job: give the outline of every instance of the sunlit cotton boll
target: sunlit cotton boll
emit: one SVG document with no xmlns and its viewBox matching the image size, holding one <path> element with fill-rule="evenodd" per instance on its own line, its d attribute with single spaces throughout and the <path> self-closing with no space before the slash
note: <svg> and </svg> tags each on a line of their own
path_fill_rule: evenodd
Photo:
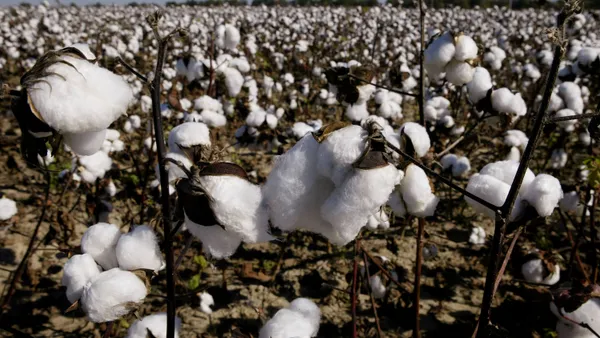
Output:
<svg viewBox="0 0 600 338">
<path fill-rule="evenodd" d="M 106 135 L 106 129 L 98 131 L 93 131 L 81 133 L 63 133 L 63 140 L 66 145 L 75 153 L 79 155 L 91 155 L 95 153 L 102 148 Z"/>
<path fill-rule="evenodd" d="M 427 131 L 424 127 L 417 123 L 411 122 L 407 122 L 400 127 L 399 132 L 400 137 L 401 141 L 401 148 L 406 151 L 406 144 L 404 144 L 404 140 L 403 135 L 406 135 L 410 141 L 418 157 L 422 157 L 426 155 L 429 150 L 431 146 L 431 142 Z"/>
<path fill-rule="evenodd" d="M 498 207 L 502 206 L 507 196 L 510 189 L 510 185 L 491 175 L 479 174 L 474 174 L 469 180 L 466 190 L 478 197 Z M 468 197 L 464 198 L 470 206 L 477 212 L 482 214 L 492 219 L 495 219 L 495 210 L 490 209 Z M 521 201 L 519 197 L 518 197 L 510 217 L 510 221 L 516 219 L 522 212 Z"/>
<path fill-rule="evenodd" d="M 225 67 L 225 68 L 219 71 L 224 77 L 225 86 L 226 86 L 229 97 L 236 97 L 240 92 L 242 88 L 244 83 L 244 79 L 242 74 L 237 69 L 229 67 Z"/>
<path fill-rule="evenodd" d="M 198 294 L 198 295 L 200 299 L 200 308 L 202 312 L 207 314 L 211 314 L 213 311 L 211 307 L 215 305 L 212 295 L 207 292 L 203 292 Z"/>
<path fill-rule="evenodd" d="M 522 98 L 519 94 L 514 94 L 507 88 L 502 88 L 493 91 L 491 96 L 492 106 L 494 110 L 500 113 L 504 113 L 511 114 L 518 116 L 522 116 L 526 114 L 527 110 L 525 103 Z"/>
<path fill-rule="evenodd" d="M 408 213 L 409 213 L 418 217 L 426 217 L 433 216 L 439 200 L 432 192 L 430 185 L 429 179 L 424 171 L 412 163 L 405 169 L 405 174 L 400 185 L 400 191 Z"/>
<path fill-rule="evenodd" d="M 551 311 L 558 319 L 556 326 L 556 330 L 558 334 L 558 338 L 595 338 L 596 336 L 586 328 L 582 327 L 575 323 L 586 323 L 596 332 L 600 332 L 600 299 L 596 298 L 592 298 L 584 303 L 578 308 L 570 313 L 562 309 L 562 316 L 555 303 L 551 303 Z M 563 318 L 563 316 L 567 317 L 568 319 Z"/>
<path fill-rule="evenodd" d="M 203 251 L 217 259 L 225 258 L 233 255 L 242 242 L 241 237 L 234 233 L 229 233 L 217 225 L 207 226 L 197 224 L 191 221 L 186 215 L 185 220 L 185 224 L 189 232 L 201 240 L 203 244 Z"/>
<path fill-rule="evenodd" d="M 474 226 L 471 231 L 468 242 L 474 245 L 481 245 L 485 244 L 486 236 L 485 231 L 482 227 L 478 226 Z"/>
<path fill-rule="evenodd" d="M 446 79 L 451 83 L 457 86 L 461 86 L 468 83 L 472 81 L 474 72 L 474 70 L 472 66 L 466 62 L 453 60 L 445 67 Z"/>
<path fill-rule="evenodd" d="M 219 47 L 224 49 L 235 50 L 240 41 L 240 33 L 237 28 L 230 24 L 226 24 L 218 27 L 217 30 L 217 37 L 216 42 Z"/>
<path fill-rule="evenodd" d="M 506 131 L 504 139 L 504 144 L 511 147 L 518 147 L 524 149 L 526 146 L 529 140 L 525 133 L 523 131 L 514 129 Z"/>
<path fill-rule="evenodd" d="M 116 268 L 101 273 L 92 279 L 84 288 L 80 303 L 83 310 L 90 321 L 97 323 L 112 321 L 118 319 L 133 310 L 137 305 L 142 303 L 147 294 L 147 290 L 144 282 L 133 273 Z"/>
<path fill-rule="evenodd" d="M 434 40 L 426 49 L 424 53 L 425 56 L 424 61 L 424 65 L 428 75 L 436 80 L 443 71 L 445 66 L 451 61 L 455 54 L 455 50 L 454 39 L 451 33 L 446 32 Z"/>
<path fill-rule="evenodd" d="M 79 157 L 78 161 L 81 165 L 83 167 L 81 171 L 81 176 L 83 180 L 89 183 L 94 183 L 98 178 L 103 178 L 107 171 L 111 169 L 112 165 L 112 159 L 105 152 L 99 151 L 91 155 Z"/>
<path fill-rule="evenodd" d="M 192 147 L 198 145 L 207 146 L 211 146 L 210 133 L 208 128 L 204 123 L 196 122 L 185 122 L 173 128 L 170 132 L 168 138 L 168 144 L 170 152 L 183 153 L 179 146 L 188 147 Z"/>
<path fill-rule="evenodd" d="M 469 36 L 462 34 L 456 39 L 456 46 L 455 50 L 454 59 L 458 61 L 465 61 L 470 60 L 476 58 L 478 53 L 478 49 L 477 45 L 473 39 Z"/>
<path fill-rule="evenodd" d="M 315 337 L 318 333 L 321 314 L 320 310 L 316 304 L 308 299 L 304 298 L 298 298 L 291 303 L 289 307 L 279 310 L 261 329 L 259 333 L 259 338 L 285 338 L 300 337 L 304 338 Z"/>
<path fill-rule="evenodd" d="M 66 287 L 66 296 L 70 303 L 73 303 L 81 298 L 84 286 L 96 276 L 101 273 L 101 270 L 96 263 L 91 255 L 87 254 L 83 254 L 81 255 L 74 255 L 66 262 L 63 268 L 63 276 L 61 280 L 61 284 Z"/>
<path fill-rule="evenodd" d="M 165 264 L 158 243 L 156 235 L 152 229 L 146 225 L 140 225 L 135 227 L 133 231 L 121 235 L 115 248 L 117 260 L 120 268 L 126 270 L 146 269 L 147 270 L 158 271 L 163 269 Z"/>
<path fill-rule="evenodd" d="M 535 283 L 549 285 L 553 285 L 557 283 L 560 279 L 560 268 L 558 264 L 553 264 L 553 270 L 548 272 L 550 273 L 546 276 L 544 276 L 544 263 L 541 259 L 537 258 L 536 259 L 532 259 L 523 264 L 521 268 L 521 272 L 526 281 L 531 283 Z"/>
<path fill-rule="evenodd" d="M 475 68 L 471 82 L 467 83 L 467 91 L 469 96 L 469 100 L 473 103 L 477 103 L 484 98 L 485 98 L 488 92 L 492 87 L 492 81 L 490 73 L 486 69 L 482 67 Z"/>
<path fill-rule="evenodd" d="M 539 216 L 544 217 L 550 216 L 560 200 L 563 198 L 563 193 L 559 180 L 552 176 L 545 174 L 538 174 L 524 192 L 523 199 L 536 209 Z"/>
<path fill-rule="evenodd" d="M 3 197 L 1 198 L 0 199 L 0 221 L 5 221 L 11 219 L 18 211 L 16 204 L 16 202 L 10 199 Z"/>
<path fill-rule="evenodd" d="M 82 237 L 81 242 L 82 251 L 92 256 L 96 262 L 106 270 L 113 268 L 118 267 L 118 263 L 115 250 L 118 241 L 121 235 L 119 228 L 115 224 L 99 223 L 88 228 Z"/>
<path fill-rule="evenodd" d="M 332 180 L 335 185 L 339 186 L 343 181 L 352 168 L 352 164 L 362 155 L 367 146 L 366 141 L 368 134 L 366 130 L 359 126 L 353 125 L 335 131 L 328 136 L 320 145 L 318 151 L 317 169 L 319 174 Z"/>
<path fill-rule="evenodd" d="M 147 316 L 132 323 L 127 332 L 127 336 L 124 338 L 148 338 L 148 331 L 150 331 L 155 338 L 167 338 L 167 313 L 158 313 Z M 181 320 L 179 317 L 175 317 L 175 338 L 179 338 L 179 332 L 181 328 Z"/>
<path fill-rule="evenodd" d="M 480 174 L 490 175 L 502 181 L 507 184 L 511 185 L 513 181 L 517 171 L 520 163 L 516 161 L 498 161 L 496 162 L 490 163 L 485 166 L 481 169 Z M 528 168 L 525 173 L 519 194 L 523 193 L 531 182 L 535 179 L 535 174 Z"/>
</svg>

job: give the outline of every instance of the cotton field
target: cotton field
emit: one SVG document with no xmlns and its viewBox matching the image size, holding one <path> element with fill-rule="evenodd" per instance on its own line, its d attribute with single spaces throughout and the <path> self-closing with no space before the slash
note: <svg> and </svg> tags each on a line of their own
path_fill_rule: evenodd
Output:
<svg viewBox="0 0 600 338">
<path fill-rule="evenodd" d="M 428 8 L 424 0 L 409 6 L 385 4 L 365 7 L 102 5 L 76 7 L 49 3 L 0 7 L 0 168 L 0 281 L 3 287 L 0 333 L 22 337 L 239 337 L 279 338 L 318 337 L 600 337 L 599 235 L 596 222 L 600 184 L 600 11 L 588 10 L 580 0 L 567 0 L 526 9 L 491 8 Z"/>
</svg>

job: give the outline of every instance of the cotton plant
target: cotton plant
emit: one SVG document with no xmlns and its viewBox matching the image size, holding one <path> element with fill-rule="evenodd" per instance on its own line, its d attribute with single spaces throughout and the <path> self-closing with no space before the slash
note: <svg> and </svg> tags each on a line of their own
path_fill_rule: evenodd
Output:
<svg viewBox="0 0 600 338">
<path fill-rule="evenodd" d="M 440 160 L 440 162 L 444 171 L 450 171 L 453 177 L 459 177 L 464 176 L 467 172 L 471 170 L 470 162 L 468 158 L 464 156 L 460 156 L 450 153 L 443 156 Z"/>
<path fill-rule="evenodd" d="M 444 73 L 447 80 L 451 83 L 457 86 L 461 86 L 472 81 L 474 70 L 472 64 L 478 53 L 478 48 L 474 40 L 469 36 L 462 34 L 454 34 L 450 32 L 445 32 L 431 41 L 425 50 L 425 54 L 424 65 L 428 75 L 432 80 L 436 80 L 442 77 Z"/>
<path fill-rule="evenodd" d="M 521 267 L 521 273 L 526 281 L 532 283 L 548 285 L 555 285 L 560 279 L 560 266 L 555 261 L 554 257 L 549 257 L 544 253 L 537 251 L 533 251 L 526 256 Z"/>
<path fill-rule="evenodd" d="M 319 330 L 321 316 L 321 312 L 318 306 L 312 300 L 305 298 L 297 298 L 287 307 L 279 310 L 273 317 L 266 322 L 259 332 L 258 338 L 278 338 L 301 337 L 316 337 Z"/>
<path fill-rule="evenodd" d="M 579 306 L 573 306 L 565 307 L 558 305 L 556 300 L 550 304 L 550 311 L 557 317 L 556 330 L 559 338 L 592 338 L 597 336 L 586 328 L 581 326 L 581 324 L 587 324 L 590 328 L 596 332 L 600 332 L 600 323 L 597 318 L 600 318 L 600 298 L 590 298 L 590 299 L 582 301 Z"/>
<path fill-rule="evenodd" d="M 146 316 L 133 322 L 128 328 L 126 338 L 147 338 L 149 331 L 155 338 L 167 338 L 167 314 L 163 312 Z M 175 333 L 174 337 L 178 338 L 181 330 L 181 320 L 179 317 L 175 317 Z"/>
</svg>

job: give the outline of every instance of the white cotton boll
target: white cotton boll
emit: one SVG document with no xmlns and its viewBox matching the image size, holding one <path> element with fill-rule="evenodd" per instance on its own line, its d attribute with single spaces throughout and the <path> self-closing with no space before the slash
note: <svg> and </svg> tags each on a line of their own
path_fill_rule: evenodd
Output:
<svg viewBox="0 0 600 338">
<path fill-rule="evenodd" d="M 224 230 L 219 225 L 206 226 L 200 225 L 193 222 L 185 215 L 185 224 L 191 234 L 200 239 L 203 244 L 203 251 L 213 257 L 217 259 L 225 258 L 233 255 L 241 243 L 242 241 L 241 237 L 234 233 L 230 233 Z"/>
<path fill-rule="evenodd" d="M 482 99 L 486 97 L 487 93 L 492 87 L 492 81 L 490 73 L 486 69 L 482 67 L 478 67 L 474 69 L 473 78 L 471 82 L 467 83 L 467 88 L 469 99 L 472 103 L 477 103 Z"/>
<path fill-rule="evenodd" d="M 588 66 L 598 59 L 600 53 L 600 49 L 596 48 L 582 48 L 579 52 L 577 56 L 577 62 L 582 65 L 584 66 Z"/>
<path fill-rule="evenodd" d="M 200 111 L 205 110 L 209 110 L 213 111 L 218 112 L 222 110 L 222 107 L 221 103 L 217 100 L 207 95 L 204 95 L 199 98 L 195 100 L 194 101 L 194 109 Z"/>
<path fill-rule="evenodd" d="M 223 30 L 219 27 L 218 32 L 218 42 L 223 41 L 220 45 L 221 48 L 232 50 L 236 49 L 236 48 L 240 41 L 240 33 L 238 29 L 232 25 L 226 23 Z"/>
<path fill-rule="evenodd" d="M 426 49 L 424 53 L 424 65 L 429 75 L 435 78 L 442 72 L 444 67 L 451 61 L 455 54 L 455 50 L 454 39 L 451 33 L 446 32 L 433 41 Z"/>
<path fill-rule="evenodd" d="M 17 214 L 18 210 L 16 204 L 16 202 L 10 199 L 3 197 L 1 198 L 0 199 L 0 221 L 5 221 L 10 219 L 15 215 Z"/>
<path fill-rule="evenodd" d="M 234 68 L 227 67 L 219 71 L 225 76 L 225 84 L 229 97 L 236 97 L 240 92 L 242 88 L 244 83 L 244 79 L 242 74 L 238 70 Z"/>
<path fill-rule="evenodd" d="M 101 149 L 105 139 L 107 130 L 105 129 L 98 131 L 93 131 L 78 133 L 63 133 L 63 141 L 75 154 L 83 156 L 91 155 L 97 152 Z"/>
<path fill-rule="evenodd" d="M 299 139 L 303 137 L 308 133 L 310 133 L 314 131 L 312 127 L 307 124 L 303 122 L 295 122 L 292 127 L 292 133 L 295 137 Z"/>
<path fill-rule="evenodd" d="M 472 81 L 473 78 L 474 70 L 472 66 L 465 62 L 453 60 L 445 67 L 446 78 L 449 82 L 457 86 L 461 86 Z"/>
<path fill-rule="evenodd" d="M 390 197 L 387 204 L 391 208 L 394 213 L 396 217 L 403 217 L 407 214 L 406 207 L 403 201 L 402 200 L 401 193 L 399 187 L 397 186 L 390 196 Z"/>
<path fill-rule="evenodd" d="M 254 110 L 249 113 L 246 119 L 246 124 L 249 126 L 254 127 L 258 127 L 262 125 L 265 122 L 267 114 L 264 110 Z"/>
<path fill-rule="evenodd" d="M 560 148 L 558 149 L 554 149 L 552 152 L 550 160 L 550 164 L 551 168 L 556 169 L 561 169 L 565 167 L 568 160 L 568 155 L 564 148 Z"/>
<path fill-rule="evenodd" d="M 469 180 L 466 190 L 484 200 L 500 208 L 505 201 L 510 189 L 510 185 L 491 175 L 479 174 L 474 174 Z M 488 208 L 468 197 L 464 198 L 470 206 L 477 212 L 482 214 L 492 219 L 495 219 L 495 211 Z M 509 219 L 512 221 L 522 214 L 523 209 L 520 196 L 518 196 L 511 215 Z"/>
<path fill-rule="evenodd" d="M 132 270 L 143 269 L 157 271 L 163 269 L 165 263 L 159 248 L 157 238 L 153 230 L 146 225 L 140 225 L 135 227 L 133 231 L 120 236 L 115 249 L 117 260 L 120 268 L 126 270 Z"/>
<path fill-rule="evenodd" d="M 485 175 L 490 175 L 500 180 L 509 185 L 511 185 L 514 179 L 520 163 L 516 161 L 499 161 L 488 164 L 481 169 L 480 174 Z M 521 187 L 519 194 L 523 193 L 528 186 L 535 178 L 535 174 L 528 168 L 523 179 Z"/>
<path fill-rule="evenodd" d="M 398 182 L 398 171 L 392 164 L 387 165 L 387 166 L 369 170 L 359 169 L 354 169 L 349 173 L 341 186 L 338 186 L 321 207 L 321 216 L 332 225 L 341 238 L 347 243 L 354 239 L 362 227 L 366 225 L 369 216 L 374 209 L 386 203 L 395 186 Z"/>
<path fill-rule="evenodd" d="M 398 119 L 402 118 L 402 109 L 400 105 L 393 101 L 389 100 L 384 102 L 383 102 L 378 109 L 377 112 L 378 115 L 385 118 Z"/>
<path fill-rule="evenodd" d="M 486 236 L 485 231 L 482 227 L 478 226 L 476 226 L 472 228 L 469 238 L 468 242 L 474 245 L 481 245 L 485 244 Z"/>
<path fill-rule="evenodd" d="M 105 139 L 111 141 L 111 142 L 119 139 L 120 137 L 120 132 L 114 129 L 107 129 L 106 132 Z"/>
<path fill-rule="evenodd" d="M 170 132 L 168 138 L 168 143 L 169 149 L 173 152 L 182 152 L 178 145 L 185 147 L 190 147 L 198 145 L 209 146 L 211 145 L 209 128 L 204 123 L 194 122 L 185 122 L 173 128 Z"/>
<path fill-rule="evenodd" d="M 525 133 L 523 131 L 514 129 L 506 131 L 504 139 L 504 144 L 511 147 L 519 147 L 523 149 L 525 148 L 529 140 Z"/>
<path fill-rule="evenodd" d="M 66 286 L 66 296 L 70 303 L 73 303 L 80 299 L 85 285 L 92 280 L 95 276 L 99 275 L 101 271 L 91 255 L 87 254 L 83 254 L 81 255 L 73 255 L 65 264 L 63 268 L 63 276 L 61 280 L 61 285 Z"/>
<path fill-rule="evenodd" d="M 562 309 L 562 315 L 559 312 L 557 306 L 553 303 L 551 303 L 551 311 L 558 319 L 556 326 L 556 330 L 558 334 L 558 338 L 594 338 L 598 337 L 595 335 L 586 328 L 584 328 L 574 323 L 586 323 L 596 332 L 600 332 L 600 310 L 600 299 L 596 298 L 592 298 L 584 303 L 579 308 L 574 311 L 569 313 Z M 569 320 L 562 317 L 566 316 Z"/>
<path fill-rule="evenodd" d="M 557 283 L 560 279 L 560 268 L 556 263 L 554 266 L 554 270 L 550 272 L 548 276 L 544 277 L 544 262 L 540 259 L 532 259 L 523 264 L 521 268 L 521 272 L 527 282 L 548 285 L 553 285 Z"/>
<path fill-rule="evenodd" d="M 276 115 L 271 114 L 267 114 L 266 119 L 267 126 L 271 129 L 275 130 L 278 124 L 278 119 Z"/>
<path fill-rule="evenodd" d="M 207 126 L 216 128 L 225 126 L 227 123 L 227 118 L 222 114 L 209 110 L 204 110 L 200 115 L 200 116 L 202 120 Z"/>
<path fill-rule="evenodd" d="M 105 129 L 120 116 L 124 114 L 133 99 L 132 90 L 123 78 L 107 70 L 87 61 L 64 55 L 61 59 L 72 64 L 72 67 L 63 63 L 56 63 L 45 69 L 49 75 L 27 88 L 31 103 L 48 125 L 61 133 L 80 133 Z"/>
<path fill-rule="evenodd" d="M 117 189 L 113 181 L 111 179 L 110 181 L 105 188 L 105 192 L 111 197 L 114 197 L 116 194 L 117 193 Z"/>
<path fill-rule="evenodd" d="M 210 314 L 214 311 L 210 308 L 215 304 L 213 297 L 207 292 L 203 292 L 199 294 L 200 302 L 200 308 L 202 312 L 208 314 Z"/>
<path fill-rule="evenodd" d="M 120 152 L 124 150 L 125 148 L 125 144 L 123 141 L 119 140 L 114 140 L 116 141 L 112 142 L 110 152 Z"/>
<path fill-rule="evenodd" d="M 459 61 L 464 61 L 476 58 L 478 53 L 478 48 L 474 40 L 469 36 L 464 35 L 460 35 L 457 39 L 455 51 L 454 58 Z"/>
<path fill-rule="evenodd" d="M 292 302 L 288 308 L 280 309 L 261 329 L 259 333 L 259 338 L 293 338 L 291 337 L 306 338 L 315 337 L 318 333 L 321 314 L 320 310 L 316 304 L 308 299 L 304 298 L 298 298 Z"/>
<path fill-rule="evenodd" d="M 563 212 L 576 211 L 580 203 L 580 199 L 579 195 L 577 191 L 569 191 L 571 192 L 564 193 L 564 197 L 560 200 L 559 205 L 560 208 Z"/>
<path fill-rule="evenodd" d="M 91 255 L 98 264 L 106 270 L 118 267 L 118 263 L 116 253 L 115 251 L 117 243 L 121 235 L 119 228 L 115 224 L 99 223 L 88 228 L 81 238 L 81 246 L 82 252 Z"/>
<path fill-rule="evenodd" d="M 510 161 L 520 161 L 521 157 L 521 153 L 518 147 L 511 147 L 510 151 L 509 152 L 505 158 L 505 160 Z"/>
<path fill-rule="evenodd" d="M 452 167 L 452 174 L 454 177 L 458 177 L 462 176 L 466 173 L 471 170 L 470 160 L 466 157 L 460 156 L 462 157 L 458 157 L 456 161 Z"/>
<path fill-rule="evenodd" d="M 302 314 L 306 320 L 308 320 L 313 327 L 312 335 L 316 337 L 320 324 L 321 312 L 318 306 L 311 300 L 307 298 L 298 298 L 291 302 L 288 308 L 293 311 Z"/>
<path fill-rule="evenodd" d="M 491 96 L 492 106 L 495 111 L 502 113 L 507 113 L 512 111 L 514 107 L 513 106 L 514 99 L 515 95 L 507 88 L 501 88 L 493 91 Z"/>
<path fill-rule="evenodd" d="M 118 319 L 133 310 L 132 304 L 141 304 L 148 293 L 144 282 L 131 272 L 115 268 L 101 273 L 94 278 L 84 288 L 80 303 L 83 310 L 90 321 L 97 323 L 112 321 Z"/>
<path fill-rule="evenodd" d="M 167 314 L 163 312 L 147 316 L 132 323 L 128 330 L 126 338 L 148 338 L 148 329 L 155 338 L 167 338 Z M 181 320 L 179 317 L 175 317 L 175 333 L 174 337 L 178 338 L 181 327 Z"/>
<path fill-rule="evenodd" d="M 292 148 L 282 155 L 278 156 L 274 162 L 273 168 L 269 174 L 263 188 L 263 196 L 269 208 L 271 222 L 277 227 L 286 231 L 291 231 L 301 217 L 306 205 L 310 202 L 307 198 L 309 197 L 308 192 L 316 181 L 318 174 L 316 169 L 319 144 L 312 135 L 305 135 L 302 139 L 295 144 Z"/>
<path fill-rule="evenodd" d="M 452 167 L 456 162 L 458 157 L 454 154 L 446 154 L 440 159 L 440 163 L 442 166 L 443 170 L 446 170 Z"/>
<path fill-rule="evenodd" d="M 431 142 L 427 131 L 424 127 L 417 123 L 411 122 L 407 122 L 402 125 L 399 130 L 400 139 L 403 142 L 402 136 L 405 135 L 409 138 L 418 157 L 422 157 L 427 154 L 431 146 Z M 406 145 L 402 144 L 402 148 L 406 150 Z"/>
<path fill-rule="evenodd" d="M 132 128 L 137 129 L 141 127 L 141 118 L 137 115 L 132 115 L 130 116 L 129 117 L 129 121 L 131 121 Z"/>
<path fill-rule="evenodd" d="M 369 113 L 367 109 L 367 105 L 366 101 L 362 101 L 351 105 L 348 105 L 345 112 L 345 116 L 352 121 L 360 121 L 368 117 Z"/>
<path fill-rule="evenodd" d="M 430 185 L 429 179 L 424 171 L 412 163 L 406 168 L 404 177 L 401 182 L 400 189 L 404 203 L 408 212 L 409 213 L 418 217 L 426 217 L 433 216 L 439 200 L 432 192 Z"/>
<path fill-rule="evenodd" d="M 558 125 L 562 128 L 568 131 L 573 129 L 574 126 L 577 122 L 577 120 L 566 120 L 568 121 L 564 121 L 556 122 L 557 126 Z M 566 108 L 567 109 L 562 109 L 558 111 L 555 113 L 555 117 L 559 118 L 562 117 L 574 116 L 578 114 L 574 111 L 570 109 Z"/>
<path fill-rule="evenodd" d="M 210 205 L 217 219 L 225 228 L 227 232 L 237 234 L 247 243 L 267 242 L 273 238 L 268 234 L 268 211 L 263 202 L 262 192 L 260 187 L 242 178 L 236 176 L 218 175 L 200 177 L 200 181 L 203 187 L 212 198 Z"/>
<path fill-rule="evenodd" d="M 545 174 L 538 174 L 527 188 L 523 195 L 523 199 L 536 209 L 539 216 L 544 217 L 550 216 L 560 200 L 563 198 L 563 193 L 559 180 L 552 176 Z"/>
<path fill-rule="evenodd" d="M 319 174 L 332 180 L 337 187 L 343 182 L 347 173 L 352 169 L 352 165 L 362 154 L 366 148 L 366 140 L 368 136 L 368 132 L 360 126 L 353 125 L 335 131 L 328 136 L 320 145 L 318 151 L 317 170 Z"/>
<path fill-rule="evenodd" d="M 386 288 L 381 279 L 380 275 L 373 275 L 369 277 L 369 282 L 372 292 L 373 298 L 377 299 L 381 299 L 385 297 L 387 289 Z"/>
<path fill-rule="evenodd" d="M 112 159 L 104 152 L 99 151 L 92 155 L 79 157 L 79 162 L 83 167 L 87 173 L 87 177 L 83 178 L 89 183 L 93 183 L 99 178 L 103 178 L 107 171 L 111 169 L 112 165 Z"/>
</svg>

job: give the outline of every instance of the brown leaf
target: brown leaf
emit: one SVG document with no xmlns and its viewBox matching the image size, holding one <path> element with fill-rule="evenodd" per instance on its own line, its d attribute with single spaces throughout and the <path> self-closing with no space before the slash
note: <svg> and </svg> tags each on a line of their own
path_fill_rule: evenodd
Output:
<svg viewBox="0 0 600 338">
<path fill-rule="evenodd" d="M 72 312 L 72 311 L 76 310 L 79 306 L 79 300 L 76 301 L 69 306 L 65 312 L 66 313 Z"/>
<path fill-rule="evenodd" d="M 179 95 L 176 88 L 175 84 L 173 84 L 167 98 L 169 105 L 174 109 L 179 112 L 184 112 L 184 110 L 179 99 Z"/>
<path fill-rule="evenodd" d="M 240 272 L 240 274 L 241 278 L 245 278 L 257 280 L 263 282 L 267 282 L 271 280 L 272 278 L 271 276 L 267 275 L 262 272 L 255 272 L 252 268 L 252 263 L 248 262 L 244 263 Z"/>
</svg>

